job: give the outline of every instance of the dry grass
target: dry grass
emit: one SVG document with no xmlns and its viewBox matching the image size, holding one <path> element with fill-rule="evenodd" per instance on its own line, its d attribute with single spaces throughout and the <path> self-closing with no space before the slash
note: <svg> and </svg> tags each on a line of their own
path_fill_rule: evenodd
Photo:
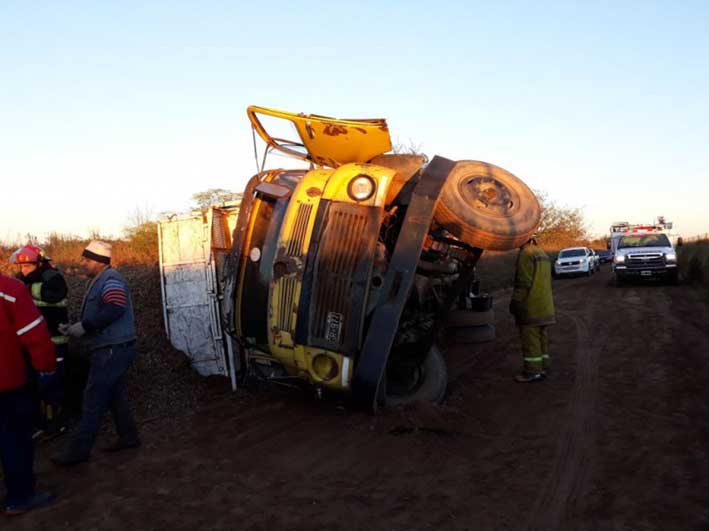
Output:
<svg viewBox="0 0 709 531">
<path fill-rule="evenodd" d="M 479 261 L 477 267 L 481 285 L 480 284 L 481 291 L 491 293 L 497 290 L 506 288 L 511 286 L 513 280 L 516 261 L 518 250 L 504 252 L 488 251 L 484 252 Z"/>
<path fill-rule="evenodd" d="M 678 264 L 681 276 L 686 283 L 709 286 L 709 240 L 704 239 L 687 243 L 678 248 Z"/>
<path fill-rule="evenodd" d="M 481 290 L 489 293 L 497 290 L 511 287 L 513 282 L 516 261 L 518 250 L 501 252 L 491 251 L 484 252 L 478 264 L 478 271 L 481 282 Z M 559 250 L 563 248 L 584 245 L 584 242 L 570 242 L 566 241 L 564 246 L 558 247 L 542 246 L 551 260 L 556 260 Z"/>
</svg>

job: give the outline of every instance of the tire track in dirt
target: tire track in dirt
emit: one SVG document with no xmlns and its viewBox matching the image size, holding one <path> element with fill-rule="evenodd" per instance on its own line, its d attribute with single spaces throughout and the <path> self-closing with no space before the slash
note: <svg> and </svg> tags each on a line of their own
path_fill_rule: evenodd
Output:
<svg viewBox="0 0 709 531">
<path fill-rule="evenodd" d="M 587 297 L 583 295 L 587 290 L 594 288 L 597 282 L 585 282 L 578 287 L 572 300 L 565 298 L 563 307 L 572 306 L 585 309 L 581 315 L 578 310 L 556 309 L 559 321 L 570 320 L 576 332 L 574 355 L 576 366 L 575 382 L 564 417 L 563 428 L 558 438 L 556 456 L 551 472 L 534 505 L 525 529 L 544 531 L 572 529 L 569 525 L 569 512 L 579 506 L 590 488 L 591 471 L 595 453 L 595 441 L 592 435 L 595 431 L 595 414 L 597 409 L 599 390 L 598 365 L 599 349 L 591 343 L 590 329 L 594 329 L 594 334 L 604 338 L 608 326 L 594 321 L 600 306 L 600 297 Z"/>
<path fill-rule="evenodd" d="M 484 371 L 502 362 L 508 353 L 502 348 L 486 348 L 485 343 L 471 346 L 478 349 L 476 355 L 463 357 L 457 356 L 448 358 L 449 383 L 453 383 L 473 369 Z M 517 334 L 516 327 L 510 324 L 513 320 L 506 312 L 511 296 L 512 290 L 508 288 L 493 292 L 493 308 L 496 314 L 495 323 L 498 338 L 502 336 L 500 332 Z M 595 277 L 584 277 L 580 278 L 559 280 L 554 282 L 553 289 L 555 295 L 568 292 L 570 290 L 590 286 L 594 284 Z"/>
</svg>

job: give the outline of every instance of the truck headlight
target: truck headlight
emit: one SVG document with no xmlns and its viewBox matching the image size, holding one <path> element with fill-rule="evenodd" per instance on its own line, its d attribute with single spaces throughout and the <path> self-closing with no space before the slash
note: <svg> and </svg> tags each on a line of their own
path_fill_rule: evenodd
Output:
<svg viewBox="0 0 709 531">
<path fill-rule="evenodd" d="M 316 376 L 324 381 L 331 380 L 337 376 L 338 372 L 338 365 L 334 359 L 325 354 L 319 354 L 312 359 L 312 369 Z"/>
<path fill-rule="evenodd" d="M 349 182 L 347 191 L 349 196 L 356 201 L 363 201 L 369 199 L 374 193 L 376 189 L 376 185 L 374 181 L 370 176 L 363 174 L 359 174 Z"/>
<path fill-rule="evenodd" d="M 625 256 L 623 255 L 616 255 L 614 258 L 614 262 L 617 263 L 624 263 L 625 261 Z"/>
<path fill-rule="evenodd" d="M 669 262 L 676 262 L 677 260 L 677 258 L 676 253 L 666 253 L 665 256 L 666 261 Z"/>
</svg>

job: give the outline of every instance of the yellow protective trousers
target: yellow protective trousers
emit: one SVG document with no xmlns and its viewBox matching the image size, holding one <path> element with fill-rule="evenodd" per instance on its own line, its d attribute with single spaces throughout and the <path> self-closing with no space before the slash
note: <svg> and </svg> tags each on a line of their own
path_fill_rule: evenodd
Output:
<svg viewBox="0 0 709 531">
<path fill-rule="evenodd" d="M 533 373 L 539 373 L 549 366 L 550 359 L 549 354 L 548 333 L 546 325 L 523 325 L 519 326 L 522 349 L 524 370 Z"/>
</svg>

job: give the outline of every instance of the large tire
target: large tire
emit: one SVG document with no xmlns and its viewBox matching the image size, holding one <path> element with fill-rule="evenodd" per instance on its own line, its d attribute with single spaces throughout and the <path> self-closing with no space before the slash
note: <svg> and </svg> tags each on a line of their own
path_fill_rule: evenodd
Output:
<svg viewBox="0 0 709 531">
<path fill-rule="evenodd" d="M 490 309 L 491 310 L 483 311 L 454 310 L 449 313 L 447 320 L 447 325 L 451 327 L 467 327 L 494 324 L 495 320 L 494 310 Z"/>
<path fill-rule="evenodd" d="M 516 248 L 528 241 L 538 227 L 541 217 L 541 208 L 533 192 L 519 179 L 502 168 L 481 161 L 459 161 L 449 176 L 442 191 L 434 216 L 436 221 L 453 235 L 472 246 L 487 250 L 508 250 Z"/>
<path fill-rule="evenodd" d="M 452 342 L 458 344 L 464 344 L 481 343 L 493 341 L 495 338 L 495 326 L 490 324 L 486 325 L 466 327 L 467 328 L 452 328 L 448 330 Z"/>
<path fill-rule="evenodd" d="M 387 366 L 386 396 L 385 401 L 387 406 L 396 406 L 421 401 L 439 403 L 443 401 L 447 387 L 448 379 L 446 364 L 441 351 L 435 343 L 430 349 L 423 363 L 410 372 L 410 381 L 402 381 L 401 374 L 409 376 L 408 372 L 396 371 Z"/>
</svg>

